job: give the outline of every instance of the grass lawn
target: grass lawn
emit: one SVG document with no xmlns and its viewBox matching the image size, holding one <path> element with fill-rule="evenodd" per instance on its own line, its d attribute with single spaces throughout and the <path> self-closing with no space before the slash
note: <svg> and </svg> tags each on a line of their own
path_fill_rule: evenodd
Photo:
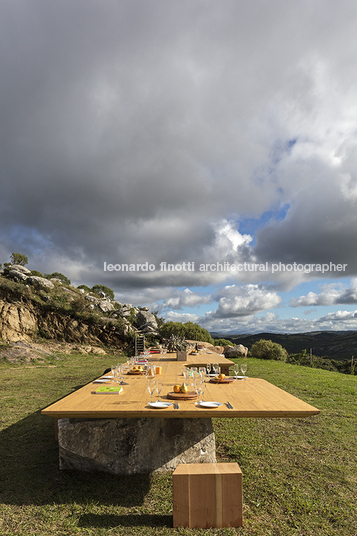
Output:
<svg viewBox="0 0 357 536">
<path fill-rule="evenodd" d="M 57 353 L 59 359 L 48 360 L 43 363 L 11 365 L 0 361 L 0 535 L 30 536 L 105 535 L 191 535 L 206 534 L 252 536 L 333 536 L 357 536 L 357 377 L 276 362 L 248 358 L 248 375 L 265 379 L 320 409 L 320 415 L 305 419 L 214 419 L 214 423 L 219 461 L 237 461 L 243 472 L 244 528 L 208 529 L 172 529 L 172 475 L 119 476 L 58 471 L 58 447 L 54 437 L 54 420 L 40 414 L 41 409 L 100 375 L 117 358 L 76 354 L 70 355 Z"/>
</svg>

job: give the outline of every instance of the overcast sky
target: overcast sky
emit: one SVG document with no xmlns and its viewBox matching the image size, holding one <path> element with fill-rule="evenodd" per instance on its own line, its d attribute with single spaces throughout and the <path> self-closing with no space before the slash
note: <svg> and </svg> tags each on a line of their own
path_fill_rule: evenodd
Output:
<svg viewBox="0 0 357 536">
<path fill-rule="evenodd" d="M 357 5 L 355 0 L 95 0 L 0 0 L 0 176 L 0 262 L 7 262 L 12 252 L 26 254 L 31 268 L 47 274 L 59 270 L 76 285 L 105 284 L 114 290 L 118 302 L 148 306 L 169 320 L 194 321 L 212 331 L 243 333 L 357 329 L 357 67 Z M 162 262 L 175 268 L 164 271 Z"/>
</svg>

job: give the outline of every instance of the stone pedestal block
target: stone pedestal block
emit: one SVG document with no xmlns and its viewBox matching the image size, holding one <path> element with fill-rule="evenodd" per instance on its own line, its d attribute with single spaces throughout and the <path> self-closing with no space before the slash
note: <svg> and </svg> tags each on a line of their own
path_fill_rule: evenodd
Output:
<svg viewBox="0 0 357 536">
<path fill-rule="evenodd" d="M 100 471 L 115 474 L 129 474 L 173 471 L 178 464 L 197 463 L 216 463 L 215 446 L 215 439 L 211 418 L 195 419 L 183 419 L 139 418 L 137 419 L 95 419 L 91 420 L 73 419 L 59 419 L 58 424 L 59 457 L 60 469 L 75 469 L 83 471 Z"/>
</svg>

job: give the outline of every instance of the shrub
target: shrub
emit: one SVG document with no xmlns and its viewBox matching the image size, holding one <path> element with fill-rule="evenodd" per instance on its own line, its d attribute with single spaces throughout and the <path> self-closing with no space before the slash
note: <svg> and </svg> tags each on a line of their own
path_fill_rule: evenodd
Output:
<svg viewBox="0 0 357 536">
<path fill-rule="evenodd" d="M 171 335 L 175 335 L 182 338 L 190 340 L 195 340 L 204 342 L 208 342 L 214 345 L 214 340 L 206 329 L 193 322 L 188 322 L 184 323 L 171 321 L 164 324 L 160 329 L 160 334 L 164 337 L 169 339 Z"/>
<path fill-rule="evenodd" d="M 34 276 L 40 277 L 44 277 L 42 273 L 36 270 L 31 270 L 31 275 Z"/>
<path fill-rule="evenodd" d="M 80 285 L 76 288 L 81 289 L 83 289 L 85 292 L 90 293 L 91 291 L 91 289 L 87 286 L 83 284 L 81 285 Z"/>
<path fill-rule="evenodd" d="M 287 352 L 280 344 L 272 342 L 271 340 L 266 340 L 262 339 L 251 346 L 250 353 L 251 357 L 254 357 L 262 359 L 268 359 L 285 361 L 287 356 Z"/>
<path fill-rule="evenodd" d="M 214 345 L 217 346 L 234 346 L 232 342 L 228 340 L 222 338 L 220 339 L 214 339 Z"/>
<path fill-rule="evenodd" d="M 114 291 L 108 287 L 104 285 L 101 285 L 97 284 L 93 286 L 91 290 L 94 293 L 99 294 L 101 291 L 105 293 L 109 298 L 114 299 Z"/>
<path fill-rule="evenodd" d="M 48 279 L 54 278 L 58 279 L 64 283 L 68 285 L 72 284 L 71 283 L 70 279 L 61 273 L 57 272 L 55 272 L 51 274 L 45 274 L 45 277 Z"/>
</svg>

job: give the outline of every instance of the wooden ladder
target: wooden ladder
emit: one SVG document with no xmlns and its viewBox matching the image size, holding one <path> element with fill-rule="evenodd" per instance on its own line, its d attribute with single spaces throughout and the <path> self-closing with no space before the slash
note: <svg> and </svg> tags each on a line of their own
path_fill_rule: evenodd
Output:
<svg viewBox="0 0 357 536">
<path fill-rule="evenodd" d="M 135 338 L 135 355 L 139 355 L 140 353 L 145 351 L 145 335 L 137 335 Z"/>
</svg>

